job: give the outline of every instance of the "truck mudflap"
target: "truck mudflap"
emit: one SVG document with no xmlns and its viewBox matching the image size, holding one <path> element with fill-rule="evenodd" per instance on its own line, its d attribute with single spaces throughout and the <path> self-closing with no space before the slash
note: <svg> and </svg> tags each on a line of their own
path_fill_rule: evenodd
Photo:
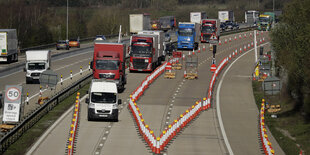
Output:
<svg viewBox="0 0 310 155">
<path fill-rule="evenodd" d="M 97 113 L 96 115 L 95 110 L 96 109 L 89 108 L 88 111 L 88 120 L 116 120 L 117 122 L 118 118 L 118 109 L 112 109 L 112 113 L 111 114 L 105 113 Z"/>
</svg>

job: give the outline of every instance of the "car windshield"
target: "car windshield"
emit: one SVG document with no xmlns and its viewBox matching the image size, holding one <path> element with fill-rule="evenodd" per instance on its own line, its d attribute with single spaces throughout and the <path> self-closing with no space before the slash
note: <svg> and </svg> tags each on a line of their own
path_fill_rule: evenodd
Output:
<svg viewBox="0 0 310 155">
<path fill-rule="evenodd" d="M 201 32 L 204 33 L 211 33 L 215 32 L 215 27 L 207 26 L 203 26 Z"/>
<path fill-rule="evenodd" d="M 45 69 L 45 63 L 28 63 L 28 70 L 41 70 Z"/>
<path fill-rule="evenodd" d="M 119 68 L 118 63 L 119 65 L 119 61 L 117 60 L 96 60 L 96 69 L 103 70 L 118 70 Z"/>
<path fill-rule="evenodd" d="M 152 44 L 146 43 L 140 43 L 138 44 L 133 44 L 132 47 L 132 53 L 135 54 L 151 54 L 151 48 L 152 50 L 151 45 Z"/>
<path fill-rule="evenodd" d="M 193 35 L 193 30 L 188 28 L 189 29 L 179 29 L 178 34 L 181 36 L 189 36 Z"/>
<path fill-rule="evenodd" d="M 97 92 L 92 92 L 91 95 L 91 102 L 96 103 L 116 103 L 116 94 L 114 93 Z"/>
<path fill-rule="evenodd" d="M 66 44 L 66 41 L 58 41 L 59 44 Z"/>
</svg>

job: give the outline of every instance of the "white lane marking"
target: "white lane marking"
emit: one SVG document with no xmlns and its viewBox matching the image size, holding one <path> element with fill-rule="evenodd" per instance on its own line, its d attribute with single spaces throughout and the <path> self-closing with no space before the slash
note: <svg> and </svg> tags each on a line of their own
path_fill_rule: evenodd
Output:
<svg viewBox="0 0 310 155">
<path fill-rule="evenodd" d="M 55 69 L 54 71 L 57 71 L 61 69 L 65 68 L 69 66 L 71 66 L 84 61 L 89 59 L 93 59 L 91 58 L 85 58 L 87 59 L 83 59 L 74 63 L 72 63 L 68 65 Z"/>
<path fill-rule="evenodd" d="M 73 111 L 74 106 L 72 106 L 62 115 L 56 120 L 52 126 L 47 129 L 44 133 L 36 142 L 30 149 L 26 154 L 26 155 L 30 155 L 33 154 L 33 153 L 42 143 L 51 132 L 51 131 L 55 129 L 56 125 L 57 127 L 61 121 L 63 121 L 66 116 L 70 114 L 69 113 Z M 82 101 L 88 96 L 86 95 L 82 97 L 80 101 Z"/>
<path fill-rule="evenodd" d="M 225 144 L 230 155 L 234 155 L 234 154 L 231 147 L 226 134 L 222 119 L 221 115 L 220 106 L 220 99 L 219 94 L 220 96 L 220 91 L 222 84 L 223 80 L 225 77 L 227 73 L 234 63 L 246 54 L 255 49 L 252 49 L 244 53 L 239 57 L 233 61 L 225 71 L 223 74 L 222 78 L 221 79 L 217 88 L 216 96 L 216 100 L 217 104 L 216 103 L 217 109 L 216 107 L 217 113 L 217 114 L 221 131 L 222 133 Z M 257 47 L 263 46 L 267 44 L 269 44 L 269 42 L 264 44 L 263 44 Z"/>
</svg>

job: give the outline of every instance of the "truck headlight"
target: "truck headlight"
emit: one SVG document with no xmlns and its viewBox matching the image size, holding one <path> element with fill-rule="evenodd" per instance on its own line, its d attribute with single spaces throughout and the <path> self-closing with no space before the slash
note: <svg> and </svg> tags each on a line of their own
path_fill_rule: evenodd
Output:
<svg viewBox="0 0 310 155">
<path fill-rule="evenodd" d="M 190 38 L 185 39 L 188 41 L 190 41 Z"/>
<path fill-rule="evenodd" d="M 93 103 L 89 103 L 89 108 L 95 108 L 95 104 Z"/>
<path fill-rule="evenodd" d="M 112 109 L 118 109 L 118 105 L 117 104 L 113 104 Z"/>
</svg>

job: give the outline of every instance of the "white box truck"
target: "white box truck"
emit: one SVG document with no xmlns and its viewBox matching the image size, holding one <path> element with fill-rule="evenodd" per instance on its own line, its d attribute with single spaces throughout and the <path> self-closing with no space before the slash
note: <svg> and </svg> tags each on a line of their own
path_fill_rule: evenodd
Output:
<svg viewBox="0 0 310 155">
<path fill-rule="evenodd" d="M 5 62 L 9 63 L 14 61 L 18 61 L 18 42 L 17 38 L 16 29 L 0 29 L 0 62 Z"/>
<path fill-rule="evenodd" d="M 207 16 L 206 12 L 190 12 L 190 22 L 192 23 L 196 23 L 200 24 L 202 19 L 206 19 L 207 17 Z"/>
<path fill-rule="evenodd" d="M 88 95 L 89 95 L 85 102 L 88 104 L 88 121 L 97 120 L 109 120 L 118 121 L 118 105 L 122 103 L 121 99 L 119 99 L 118 95 L 117 86 L 115 82 L 110 81 L 106 81 L 103 79 L 93 79 L 89 88 Z"/>
<path fill-rule="evenodd" d="M 161 61 L 165 61 L 165 58 L 166 54 L 164 48 L 164 32 L 162 31 L 142 31 L 138 32 L 138 34 L 151 35 L 157 35 L 158 41 L 157 43 L 158 45 L 159 60 Z"/>
<path fill-rule="evenodd" d="M 32 50 L 30 51 L 26 51 L 26 65 L 24 69 L 24 70 L 26 73 L 26 84 L 31 83 L 36 81 L 39 82 L 39 80 L 41 73 L 51 68 L 51 51 L 49 50 Z"/>
<path fill-rule="evenodd" d="M 230 21 L 234 22 L 235 20 L 234 16 L 234 12 L 232 11 L 218 11 L 218 19 L 219 19 L 221 23 L 228 21 Z"/>
<path fill-rule="evenodd" d="M 251 10 L 247 10 L 249 11 L 245 11 L 245 23 L 246 23 L 250 26 L 256 26 L 257 23 L 259 18 L 259 11 Z"/>
<path fill-rule="evenodd" d="M 139 32 L 140 31 L 147 30 L 151 30 L 151 24 L 150 15 L 148 14 L 131 14 L 129 15 L 130 33 L 134 33 L 135 34 Z"/>
</svg>

